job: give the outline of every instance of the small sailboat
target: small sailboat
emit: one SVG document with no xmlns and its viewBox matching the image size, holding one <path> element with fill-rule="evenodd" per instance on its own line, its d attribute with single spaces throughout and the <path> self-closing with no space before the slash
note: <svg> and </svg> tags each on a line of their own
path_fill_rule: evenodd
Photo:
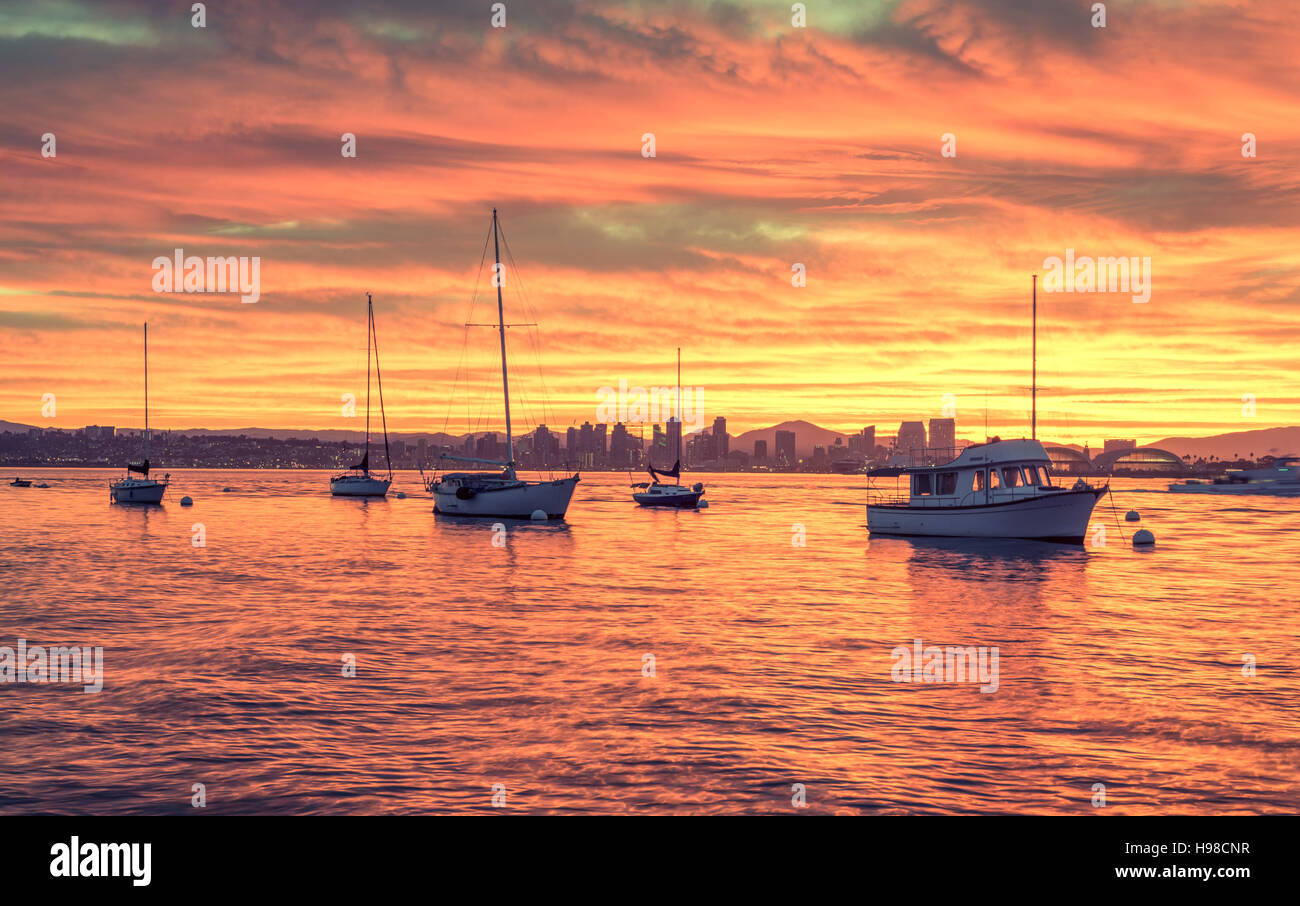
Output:
<svg viewBox="0 0 1300 906">
<path fill-rule="evenodd" d="M 675 417 L 677 422 L 676 441 L 676 461 L 670 470 L 658 470 L 648 463 L 647 468 L 652 482 L 633 484 L 633 500 L 642 507 L 696 508 L 705 492 L 703 484 L 697 483 L 690 487 L 682 486 L 680 478 L 682 445 L 681 394 L 681 359 L 679 346 L 677 373 L 677 404 Z M 659 482 L 660 477 L 673 479 L 673 485 Z"/>
<path fill-rule="evenodd" d="M 127 463 L 128 475 L 114 482 L 110 482 L 110 492 L 112 501 L 116 503 L 160 504 L 168 486 L 169 474 L 165 475 L 162 481 L 149 478 L 151 466 L 149 455 L 150 434 L 148 424 L 148 368 L 147 321 L 144 326 L 145 403 L 144 454 L 142 461 Z M 134 477 L 132 473 L 139 474 L 139 478 Z"/>
<path fill-rule="evenodd" d="M 928 449 L 911 452 L 915 464 L 869 470 L 869 480 L 891 476 L 904 485 L 890 492 L 871 483 L 868 493 L 867 515 L 869 532 L 882 535 L 1025 539 L 1082 545 L 1093 508 L 1108 486 L 1095 487 L 1080 478 L 1073 486 L 1055 484 L 1050 473 L 1051 460 L 1042 444 L 1036 440 L 1036 279 L 1035 275 L 1033 311 L 1033 357 L 1031 439 L 1004 440 L 995 437 L 982 444 L 968 446 L 960 453 Z"/>
<path fill-rule="evenodd" d="M 368 322 L 367 333 L 367 378 L 365 447 L 362 459 L 348 471 L 334 477 L 330 481 L 331 494 L 335 496 L 364 497 L 385 497 L 392 482 L 391 461 L 382 394 L 382 380 L 380 371 L 371 295 L 367 293 Z M 387 467 L 387 478 L 381 478 L 371 473 L 369 455 L 370 447 L 370 356 L 372 345 L 374 350 L 374 368 L 378 386 L 384 437 L 384 448 Z"/>
<path fill-rule="evenodd" d="M 565 478 L 550 480 L 527 480 L 517 477 L 513 443 L 501 280 L 497 280 L 498 322 L 495 326 L 499 333 L 507 457 L 506 462 L 442 454 L 439 459 L 500 467 L 500 471 L 476 472 L 452 472 L 434 476 L 425 485 L 435 501 L 434 512 L 438 514 L 487 518 L 527 519 L 532 518 L 563 519 L 580 477 L 577 473 Z M 501 271 L 500 246 L 497 212 L 494 207 L 492 229 L 497 274 Z"/>
<path fill-rule="evenodd" d="M 32 483 L 31 479 L 23 479 L 16 476 L 9 486 L 16 487 L 31 487 Z"/>
</svg>

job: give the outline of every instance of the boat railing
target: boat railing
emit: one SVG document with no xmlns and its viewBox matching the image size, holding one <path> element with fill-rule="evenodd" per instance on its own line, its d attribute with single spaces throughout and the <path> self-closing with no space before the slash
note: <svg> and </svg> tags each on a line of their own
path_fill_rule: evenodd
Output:
<svg viewBox="0 0 1300 906">
<path fill-rule="evenodd" d="M 935 466 L 947 464 L 957 459 L 961 449 L 955 446 L 933 447 L 916 447 L 908 449 L 908 467 L 916 467 Z"/>
</svg>

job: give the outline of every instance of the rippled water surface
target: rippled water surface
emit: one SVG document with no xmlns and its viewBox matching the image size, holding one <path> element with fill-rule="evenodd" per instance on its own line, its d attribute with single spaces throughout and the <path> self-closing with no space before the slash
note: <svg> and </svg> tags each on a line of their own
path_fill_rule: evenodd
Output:
<svg viewBox="0 0 1300 906">
<path fill-rule="evenodd" d="M 506 810 L 553 812 L 790 812 L 793 784 L 805 784 L 809 811 L 859 813 L 1092 812 L 1093 784 L 1104 783 L 1108 813 L 1294 812 L 1300 806 L 1299 613 L 1300 500 L 1167 495 L 1157 480 L 1115 482 L 1120 523 L 1104 498 L 1089 533 L 1107 525 L 1105 547 L 870 539 L 860 476 L 702 475 L 712 506 L 702 512 L 642 511 L 630 504 L 626 475 L 584 474 L 566 523 L 512 524 L 497 548 L 491 524 L 436 518 L 414 474 L 394 483 L 410 497 L 368 502 L 330 498 L 326 472 L 178 471 L 162 508 L 111 506 L 105 470 L 22 470 L 51 488 L 0 488 L 0 645 L 102 645 L 104 691 L 85 695 L 80 685 L 0 683 L 0 812 L 190 813 L 193 783 L 205 784 L 208 813 L 493 812 L 493 785 L 504 784 Z M 919 638 L 926 644 L 999 647 L 999 687 L 891 682 L 891 650 Z M 1135 506 L 1158 546 L 1135 553 L 1122 514 Z M 356 677 L 341 676 L 344 655 L 355 655 Z M 1243 676 L 1243 654 L 1256 659 L 1256 675 Z M 192 544 L 201 522 L 207 546 Z"/>
</svg>

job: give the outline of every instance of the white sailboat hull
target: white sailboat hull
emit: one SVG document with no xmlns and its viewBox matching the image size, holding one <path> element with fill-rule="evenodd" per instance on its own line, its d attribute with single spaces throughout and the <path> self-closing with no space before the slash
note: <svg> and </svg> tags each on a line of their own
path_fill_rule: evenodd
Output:
<svg viewBox="0 0 1300 906">
<path fill-rule="evenodd" d="M 435 501 L 435 512 L 439 514 L 485 518 L 529 519 L 538 510 L 544 512 L 548 519 L 560 519 L 564 517 L 579 479 L 576 475 L 568 478 L 542 482 L 524 482 L 480 490 L 468 497 L 458 494 L 456 490 L 443 484 L 434 484 L 430 491 Z"/>
<path fill-rule="evenodd" d="M 111 497 L 114 503 L 160 504 L 167 488 L 167 483 L 146 479 L 126 478 L 110 485 Z"/>
<path fill-rule="evenodd" d="M 867 506 L 868 530 L 874 534 L 888 535 L 1024 539 L 1079 544 L 1083 543 L 1094 504 L 1105 489 L 1083 489 L 1042 494 L 1009 502 L 970 506 Z"/>
<path fill-rule="evenodd" d="M 351 476 L 344 475 L 330 479 L 331 494 L 335 496 L 360 497 L 385 497 L 391 485 L 391 480 L 359 475 Z"/>
</svg>

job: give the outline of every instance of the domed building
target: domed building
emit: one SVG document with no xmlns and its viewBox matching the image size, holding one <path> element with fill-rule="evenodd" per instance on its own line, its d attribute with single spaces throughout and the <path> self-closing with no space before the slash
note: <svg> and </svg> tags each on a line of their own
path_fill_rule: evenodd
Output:
<svg viewBox="0 0 1300 906">
<path fill-rule="evenodd" d="M 1051 461 L 1052 473 L 1062 475 L 1088 475 L 1093 473 L 1094 467 L 1087 454 L 1069 447 L 1057 446 L 1044 446 Z"/>
<path fill-rule="evenodd" d="M 1093 465 L 1098 471 L 1115 475 L 1131 474 L 1152 475 L 1174 475 L 1183 474 L 1189 471 L 1185 462 L 1174 453 L 1152 447 L 1140 447 L 1135 449 L 1115 450 L 1101 453 L 1093 459 Z"/>
</svg>

